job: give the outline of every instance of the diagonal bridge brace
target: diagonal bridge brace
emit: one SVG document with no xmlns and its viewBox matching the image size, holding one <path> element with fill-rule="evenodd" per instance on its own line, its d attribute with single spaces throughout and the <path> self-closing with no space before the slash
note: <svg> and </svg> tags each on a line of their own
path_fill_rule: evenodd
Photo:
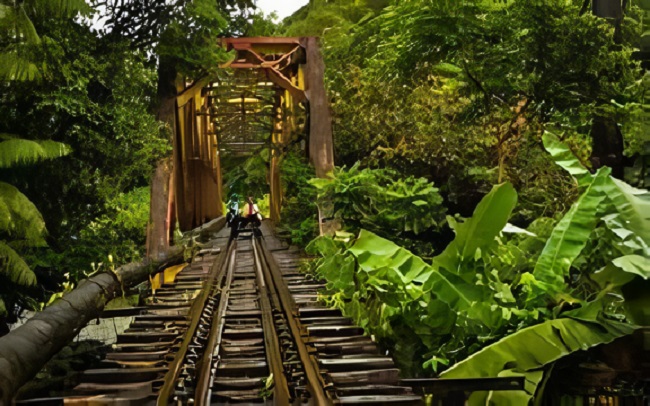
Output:
<svg viewBox="0 0 650 406">
<path fill-rule="evenodd" d="M 223 67 L 253 69 L 263 69 L 273 83 L 288 91 L 297 102 L 303 102 L 307 100 L 305 92 L 294 84 L 282 71 L 290 65 L 294 59 L 301 59 L 300 54 L 304 55 L 304 49 L 297 39 L 271 38 L 224 38 L 221 43 L 228 51 L 235 50 L 236 54 L 235 58 L 221 66 Z M 268 59 L 264 57 L 272 56 L 283 54 L 279 59 Z"/>
</svg>

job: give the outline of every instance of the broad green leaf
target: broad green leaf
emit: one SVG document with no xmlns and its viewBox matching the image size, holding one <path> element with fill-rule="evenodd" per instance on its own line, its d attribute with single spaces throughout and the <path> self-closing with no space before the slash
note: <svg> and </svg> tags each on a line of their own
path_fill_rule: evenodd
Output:
<svg viewBox="0 0 650 406">
<path fill-rule="evenodd" d="M 327 257 L 335 254 L 340 251 L 340 244 L 336 244 L 338 243 L 330 237 L 326 236 L 319 236 L 310 242 L 305 248 L 306 252 L 311 255 L 319 255 L 323 257 Z"/>
<path fill-rule="evenodd" d="M 381 275 L 384 280 L 390 280 L 393 284 L 398 283 L 407 289 L 413 282 L 419 285 L 424 284 L 420 292 L 415 292 L 411 297 L 430 291 L 438 299 L 448 305 L 453 311 L 472 319 L 478 320 L 491 327 L 500 321 L 499 313 L 490 310 L 493 301 L 490 290 L 486 287 L 468 283 L 456 275 L 442 269 L 438 270 L 407 250 L 366 230 L 362 230 L 358 238 L 349 250 L 357 259 L 360 269 L 376 277 Z"/>
<path fill-rule="evenodd" d="M 36 283 L 36 276 L 32 271 L 24 260 L 13 249 L 0 240 L 0 275 L 5 277 L 14 283 L 20 286 L 34 286 Z"/>
<path fill-rule="evenodd" d="M 598 221 L 597 212 L 600 205 L 605 198 L 603 191 L 603 185 L 609 181 L 610 168 L 601 168 L 588 185 L 585 191 L 555 227 L 542 252 L 535 266 L 533 273 L 536 280 L 551 284 L 560 290 L 564 285 L 564 277 L 568 274 L 572 263 L 584 248 L 591 233 Z"/>
<path fill-rule="evenodd" d="M 479 392 L 473 392 L 468 400 L 468 405 L 485 405 L 514 406 L 528 405 L 532 397 L 531 393 L 535 393 L 537 387 L 544 376 L 544 371 L 532 371 L 521 373 L 510 369 L 499 372 L 498 377 L 506 378 L 509 377 L 525 376 L 524 391 L 501 391 Z"/>
<path fill-rule="evenodd" d="M 13 186 L 4 182 L 0 182 L 0 238 L 4 238 L 11 241 L 16 240 L 24 240 L 33 245 L 45 245 L 44 236 L 46 232 L 44 219 L 33 203 L 24 195 Z"/>
<path fill-rule="evenodd" d="M 462 261 L 468 258 L 473 258 L 477 249 L 482 249 L 493 243 L 495 238 L 504 228 L 517 201 L 517 193 L 509 182 L 495 186 L 481 201 L 476 208 L 472 216 L 463 223 L 457 223 L 455 228 L 456 232 L 456 237 L 446 248 L 442 253 L 433 259 L 433 263 L 455 273 L 459 273 L 459 267 Z"/>
<path fill-rule="evenodd" d="M 603 189 L 607 197 L 613 204 L 615 209 L 620 216 L 624 223 L 625 228 L 629 229 L 644 240 L 646 244 L 650 244 L 650 192 L 634 188 L 626 183 L 614 178 L 609 178 L 610 180 L 603 185 Z"/>
<path fill-rule="evenodd" d="M 577 180 L 578 184 L 582 186 L 590 182 L 591 174 L 580 162 L 566 144 L 562 143 L 557 137 L 557 136 L 547 131 L 546 130 L 542 137 L 545 149 L 550 153 L 556 163 L 572 175 Z"/>
<path fill-rule="evenodd" d="M 325 258 L 323 262 L 318 268 L 318 273 L 328 281 L 327 286 L 329 290 L 340 291 L 347 297 L 351 297 L 354 292 L 355 286 L 354 279 L 355 265 L 354 258 L 348 254 L 347 255 L 337 254 Z"/>
<path fill-rule="evenodd" d="M 368 272 L 376 269 L 385 268 L 393 269 L 399 275 L 404 283 L 408 283 L 414 280 L 423 282 L 422 276 L 426 277 L 433 269 L 419 257 L 414 255 L 409 251 L 386 239 L 380 237 L 373 233 L 366 230 L 361 230 L 359 236 L 352 247 L 348 249 L 357 259 L 360 269 Z"/>
<path fill-rule="evenodd" d="M 645 257 L 638 255 L 627 255 L 614 259 L 612 262 L 615 266 L 626 272 L 638 275 L 647 280 L 650 278 L 650 258 Z"/>
<path fill-rule="evenodd" d="M 611 263 L 597 271 L 591 275 L 591 279 L 600 285 L 603 290 L 601 295 L 617 289 L 625 285 L 635 279 L 635 274 L 624 272 L 618 267 Z"/>
<path fill-rule="evenodd" d="M 523 329 L 502 339 L 497 342 L 486 347 L 453 366 L 441 374 L 441 378 L 473 378 L 496 377 L 508 370 L 522 374 L 539 370 L 546 365 L 576 351 L 585 350 L 594 346 L 610 342 L 617 338 L 630 334 L 639 327 L 624 323 L 607 320 L 588 322 L 566 318 L 549 320 L 537 325 Z M 486 405 L 485 400 L 488 395 L 486 391 L 482 396 L 478 395 L 472 400 L 471 405 Z M 529 396 L 533 397 L 538 381 L 528 386 L 526 390 Z"/>
<path fill-rule="evenodd" d="M 64 156 L 70 153 L 71 149 L 65 144 L 49 140 L 43 141 L 35 141 L 15 138 L 0 142 L 0 168 L 5 168 L 19 165 L 36 163 L 43 160 L 56 158 Z"/>
</svg>

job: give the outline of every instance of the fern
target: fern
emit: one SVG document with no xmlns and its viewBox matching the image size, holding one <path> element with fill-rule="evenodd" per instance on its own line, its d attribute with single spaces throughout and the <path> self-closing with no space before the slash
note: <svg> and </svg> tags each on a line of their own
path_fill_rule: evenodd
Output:
<svg viewBox="0 0 650 406">
<path fill-rule="evenodd" d="M 19 165 L 32 164 L 47 159 L 51 159 L 61 157 L 67 155 L 71 152 L 71 148 L 65 144 L 49 140 L 41 141 L 36 141 L 14 138 L 0 142 L 0 168 L 5 168 Z"/>
<path fill-rule="evenodd" d="M 20 255 L 4 242 L 0 241 L 0 277 L 4 277 L 17 285 L 25 287 L 34 286 L 37 281 L 36 275 L 34 273 L 20 256 Z"/>
<path fill-rule="evenodd" d="M 43 217 L 33 203 L 24 195 L 13 186 L 4 182 L 0 182 L 0 237 L 13 242 L 19 240 L 23 240 L 31 246 L 41 246 L 45 245 L 44 237 L 46 233 L 45 224 Z"/>
</svg>

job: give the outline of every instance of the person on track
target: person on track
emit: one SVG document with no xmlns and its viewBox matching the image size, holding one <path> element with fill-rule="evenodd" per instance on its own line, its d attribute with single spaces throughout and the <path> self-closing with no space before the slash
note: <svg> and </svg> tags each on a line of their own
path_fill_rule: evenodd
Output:
<svg viewBox="0 0 650 406">
<path fill-rule="evenodd" d="M 259 227 L 261 224 L 262 216 L 258 207 L 255 203 L 252 196 L 248 196 L 246 204 L 244 206 L 243 215 L 246 221 L 246 224 L 253 224 L 254 227 Z"/>
<path fill-rule="evenodd" d="M 239 197 L 235 192 L 231 196 L 229 201 L 227 205 L 227 214 L 226 218 L 228 227 L 237 226 L 238 219 L 240 214 L 239 211 Z"/>
</svg>

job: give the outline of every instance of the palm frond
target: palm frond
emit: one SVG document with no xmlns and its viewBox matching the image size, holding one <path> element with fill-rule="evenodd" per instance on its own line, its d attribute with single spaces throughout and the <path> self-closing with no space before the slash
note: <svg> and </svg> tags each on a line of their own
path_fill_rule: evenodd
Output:
<svg viewBox="0 0 650 406">
<path fill-rule="evenodd" d="M 2 4 L 0 7 L 0 28 L 11 33 L 11 35 L 17 43 L 40 44 L 40 38 L 36 30 L 23 5 L 10 5 Z"/>
<path fill-rule="evenodd" d="M 65 144 L 49 140 L 41 141 L 36 141 L 14 138 L 0 142 L 0 168 L 5 168 L 20 165 L 32 164 L 47 159 L 51 159 L 61 157 L 67 155 L 71 152 L 71 148 Z"/>
<path fill-rule="evenodd" d="M 4 276 L 12 282 L 20 286 L 33 286 L 36 284 L 37 280 L 36 276 L 19 254 L 6 244 L 0 240 L 0 276 Z"/>
<path fill-rule="evenodd" d="M 45 245 L 44 237 L 46 234 L 45 222 L 41 214 L 33 203 L 15 187 L 4 182 L 0 182 L 0 238 L 11 241 L 20 240 L 24 240 L 32 246 L 41 246 Z"/>
<path fill-rule="evenodd" d="M 41 79 L 42 75 L 38 65 L 33 61 L 28 58 L 22 57 L 17 51 L 14 46 L 0 53 L 0 80 L 7 81 L 32 81 Z"/>
<path fill-rule="evenodd" d="M 78 13 L 82 15 L 89 15 L 93 12 L 93 8 L 83 0 L 25 0 L 24 4 L 32 14 L 42 16 L 47 16 L 51 18 L 68 18 L 75 17 Z"/>
</svg>

